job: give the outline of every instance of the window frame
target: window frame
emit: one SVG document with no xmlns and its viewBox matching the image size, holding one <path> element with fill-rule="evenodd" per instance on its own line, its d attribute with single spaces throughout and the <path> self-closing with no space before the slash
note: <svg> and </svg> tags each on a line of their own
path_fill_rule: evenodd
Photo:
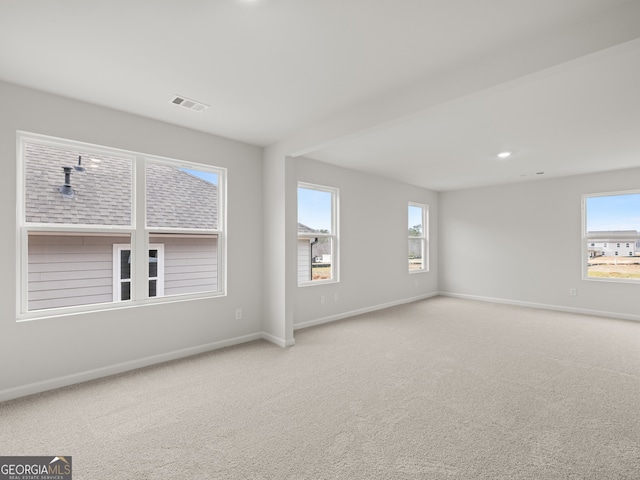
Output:
<svg viewBox="0 0 640 480">
<path fill-rule="evenodd" d="M 298 287 L 304 287 L 334 283 L 339 283 L 340 279 L 339 270 L 340 261 L 339 256 L 339 188 L 298 181 L 296 191 L 296 212 L 299 210 L 299 200 L 297 196 L 298 189 L 306 189 L 329 193 L 331 196 L 331 233 L 325 233 L 317 232 L 312 234 L 297 232 L 297 240 L 319 238 L 328 238 L 331 243 L 331 279 L 315 280 L 300 281 L 299 278 L 297 283 Z M 298 213 L 296 215 L 296 224 L 299 223 Z"/>
<path fill-rule="evenodd" d="M 587 202 L 589 198 L 593 198 L 613 196 L 636 195 L 640 195 L 640 189 L 634 190 L 629 190 L 583 194 L 581 198 L 581 261 L 582 280 L 588 281 L 617 283 L 640 284 L 640 279 L 626 278 L 600 277 L 588 276 L 589 249 L 587 217 Z M 608 243 L 624 243 L 615 241 L 611 242 L 603 242 L 603 248 L 608 248 Z M 640 238 L 640 232 L 635 239 L 636 243 Z M 638 252 L 637 246 L 635 251 Z"/>
<path fill-rule="evenodd" d="M 16 131 L 17 166 L 16 243 L 16 320 L 21 321 L 62 316 L 70 314 L 117 309 L 150 304 L 227 296 L 227 276 L 226 267 L 227 255 L 226 242 L 227 220 L 226 168 L 164 157 L 23 131 Z M 131 161 L 131 224 L 127 226 L 115 225 L 58 224 L 26 222 L 26 173 L 25 146 L 29 143 L 64 149 L 75 149 L 96 154 L 116 156 Z M 34 310 L 28 310 L 28 239 L 31 232 L 42 234 L 100 235 L 129 237 L 132 255 L 131 276 L 131 301 L 109 302 Z M 218 174 L 217 195 L 217 224 L 215 229 L 171 228 L 148 228 L 146 224 L 146 166 L 149 162 L 165 164 L 174 167 Z M 148 297 L 148 251 L 150 246 L 149 237 L 153 233 L 165 233 L 217 235 L 217 291 L 179 294 L 152 297 Z"/>
<path fill-rule="evenodd" d="M 429 206 L 426 204 L 410 201 L 407 206 L 407 233 L 408 237 L 406 245 L 407 245 L 407 253 L 406 257 L 408 262 L 409 252 L 409 240 L 421 240 L 422 250 L 422 268 L 411 270 L 408 265 L 408 273 L 413 274 L 429 272 L 430 267 L 429 263 L 429 226 L 428 222 L 429 218 Z M 409 208 L 411 207 L 421 208 L 422 214 L 422 233 L 418 236 L 409 234 L 408 229 L 412 227 L 408 227 Z"/>
</svg>

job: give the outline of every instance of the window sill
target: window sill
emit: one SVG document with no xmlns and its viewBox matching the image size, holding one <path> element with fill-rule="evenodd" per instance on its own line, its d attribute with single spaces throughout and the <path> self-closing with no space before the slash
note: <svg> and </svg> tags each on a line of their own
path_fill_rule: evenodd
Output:
<svg viewBox="0 0 640 480">
<path fill-rule="evenodd" d="M 63 307 L 55 309 L 40 310 L 17 314 L 16 319 L 17 323 L 39 320 L 42 320 L 88 314 L 139 308 L 149 306 L 171 303 L 175 303 L 215 298 L 225 297 L 227 293 L 215 292 L 217 293 L 176 295 L 135 301 L 126 301 L 114 303 L 109 303 L 79 306 L 75 307 Z"/>
<path fill-rule="evenodd" d="M 321 285 L 332 284 L 339 283 L 339 280 L 331 279 L 329 280 L 319 280 L 306 282 L 302 282 L 298 283 L 298 287 L 305 287 Z"/>
<path fill-rule="evenodd" d="M 620 283 L 633 284 L 640 285 L 640 279 L 626 278 L 619 278 L 597 277 L 591 277 L 583 276 L 582 280 L 587 281 L 601 282 L 610 283 Z"/>
</svg>

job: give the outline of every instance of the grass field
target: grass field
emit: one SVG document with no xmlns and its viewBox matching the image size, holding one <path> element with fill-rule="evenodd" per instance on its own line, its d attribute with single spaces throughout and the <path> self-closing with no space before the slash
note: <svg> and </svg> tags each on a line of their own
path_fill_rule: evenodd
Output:
<svg viewBox="0 0 640 480">
<path fill-rule="evenodd" d="M 589 259 L 588 272 L 588 277 L 601 278 L 640 279 L 640 257 L 597 257 L 593 259 Z"/>
<path fill-rule="evenodd" d="M 326 266 L 320 267 L 312 266 L 312 280 L 324 280 L 331 279 L 331 268 L 330 266 Z"/>
</svg>

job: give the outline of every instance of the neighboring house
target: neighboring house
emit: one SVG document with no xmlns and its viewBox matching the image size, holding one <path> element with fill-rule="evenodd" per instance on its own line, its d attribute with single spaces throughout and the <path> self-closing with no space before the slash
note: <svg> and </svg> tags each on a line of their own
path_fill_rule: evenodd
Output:
<svg viewBox="0 0 640 480">
<path fill-rule="evenodd" d="M 217 235 L 172 233 L 171 228 L 216 228 L 217 221 L 218 189 L 216 185 L 175 167 L 151 162 L 147 167 L 146 204 L 147 226 L 155 231 L 149 235 L 149 296 L 158 296 L 217 290 L 218 275 Z M 87 172 L 71 169 L 70 182 L 74 197 L 62 195 L 60 188 L 65 182 L 64 166 L 76 166 L 81 153 L 37 144 L 27 144 L 25 152 L 25 219 L 27 223 L 51 226 L 62 225 L 106 226 L 123 227 L 131 226 L 132 216 L 131 182 L 133 177 L 131 160 L 104 155 L 82 156 L 82 164 Z M 28 242 L 28 306 L 30 310 L 126 300 L 130 298 L 130 237 L 125 233 L 112 234 L 83 232 L 50 231 L 31 233 Z"/>
<path fill-rule="evenodd" d="M 640 235 L 639 231 L 631 230 L 623 231 L 592 231 L 587 233 L 587 245 L 589 258 L 593 258 L 601 256 L 635 256 L 638 251 L 637 244 L 637 240 Z"/>
</svg>

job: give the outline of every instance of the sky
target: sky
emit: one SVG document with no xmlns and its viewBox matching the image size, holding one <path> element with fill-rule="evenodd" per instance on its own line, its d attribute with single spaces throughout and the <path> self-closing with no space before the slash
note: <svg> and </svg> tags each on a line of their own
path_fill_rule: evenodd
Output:
<svg viewBox="0 0 640 480">
<path fill-rule="evenodd" d="M 409 205 L 408 212 L 408 228 L 418 225 L 422 225 L 423 221 L 422 208 L 417 206 Z"/>
<path fill-rule="evenodd" d="M 298 222 L 317 230 L 327 230 L 331 233 L 331 193 L 329 192 L 304 188 L 298 188 Z"/>
<path fill-rule="evenodd" d="M 206 181 L 215 185 L 218 185 L 218 175 L 215 173 L 183 168 L 179 170 L 181 170 L 195 176 L 205 180 Z"/>
<path fill-rule="evenodd" d="M 616 195 L 592 197 L 586 198 L 587 226 L 587 231 L 635 230 L 640 232 L 640 194 L 625 194 L 623 195 Z"/>
</svg>

